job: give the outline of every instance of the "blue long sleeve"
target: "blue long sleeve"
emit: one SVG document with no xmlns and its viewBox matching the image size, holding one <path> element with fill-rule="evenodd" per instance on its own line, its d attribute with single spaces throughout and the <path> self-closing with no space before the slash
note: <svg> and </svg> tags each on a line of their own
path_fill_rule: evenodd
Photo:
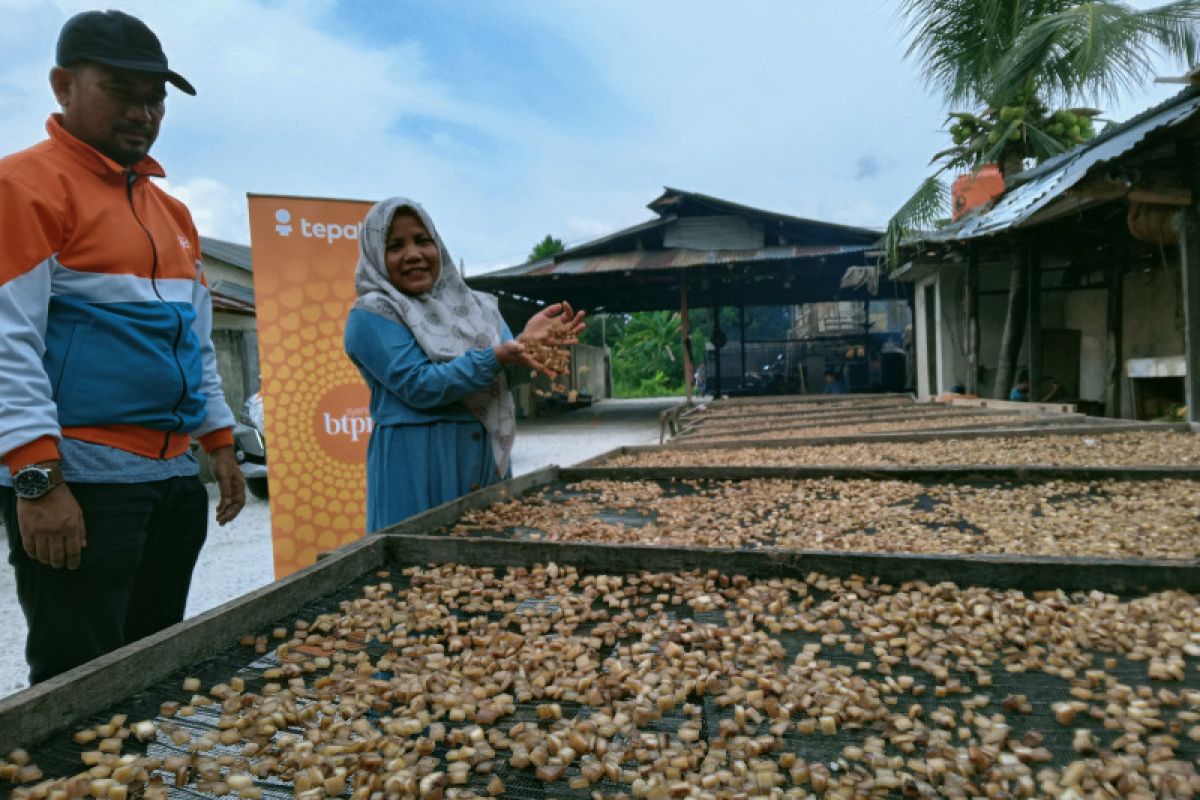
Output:
<svg viewBox="0 0 1200 800">
<path fill-rule="evenodd" d="M 471 350 L 448 362 L 435 363 L 430 360 L 407 327 L 366 311 L 354 310 L 348 317 L 345 338 L 346 351 L 367 380 L 413 409 L 428 410 L 455 403 L 486 388 L 495 378 L 501 367 L 491 348 Z"/>
</svg>

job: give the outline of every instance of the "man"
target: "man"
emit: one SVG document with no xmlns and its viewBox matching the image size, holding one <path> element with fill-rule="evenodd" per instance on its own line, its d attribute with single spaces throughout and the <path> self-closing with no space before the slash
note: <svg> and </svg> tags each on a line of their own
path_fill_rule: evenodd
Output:
<svg viewBox="0 0 1200 800">
<path fill-rule="evenodd" d="M 0 497 L 21 605 L 29 626 L 26 654 L 34 684 L 182 619 L 192 572 L 206 534 L 207 496 L 188 446 L 193 436 L 208 450 L 221 495 L 216 515 L 220 525 L 234 519 L 244 503 L 244 485 L 231 448 L 233 416 L 222 396 L 211 337 L 211 299 L 200 271 L 199 238 L 187 209 L 149 180 L 165 173 L 149 155 L 164 113 L 165 81 L 192 95 L 192 85 L 170 69 L 157 37 L 141 21 L 120 12 L 85 12 L 68 20 L 61 31 L 50 83 L 62 111 L 48 119 L 48 140 L 0 160 L 0 456 Z"/>
</svg>

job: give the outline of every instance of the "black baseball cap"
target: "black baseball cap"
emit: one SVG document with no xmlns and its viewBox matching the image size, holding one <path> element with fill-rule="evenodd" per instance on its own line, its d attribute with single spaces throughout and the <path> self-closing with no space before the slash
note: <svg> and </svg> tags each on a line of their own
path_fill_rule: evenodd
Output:
<svg viewBox="0 0 1200 800">
<path fill-rule="evenodd" d="M 67 67 L 80 62 L 94 62 L 121 69 L 158 74 L 182 91 L 190 95 L 196 95 L 196 89 L 179 74 L 169 69 L 167 60 L 157 36 L 140 20 L 121 11 L 86 11 L 71 17 L 63 26 L 57 43 L 56 60 L 58 66 Z"/>
</svg>

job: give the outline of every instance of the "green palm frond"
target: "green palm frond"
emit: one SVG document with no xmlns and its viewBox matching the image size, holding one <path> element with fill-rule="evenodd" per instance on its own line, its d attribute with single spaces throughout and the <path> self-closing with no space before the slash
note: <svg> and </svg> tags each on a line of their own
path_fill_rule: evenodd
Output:
<svg viewBox="0 0 1200 800">
<path fill-rule="evenodd" d="M 1032 125 L 1026 124 L 1025 133 L 1033 154 L 1039 161 L 1047 159 L 1064 152 L 1067 148 L 1058 140 Z"/>
<path fill-rule="evenodd" d="M 1037 20 L 1026 29 L 1010 50 L 997 64 L 993 91 L 998 96 L 1004 96 L 1032 83 L 1048 97 L 1069 98 L 1083 97 L 1113 100 L 1123 92 L 1138 88 L 1153 71 L 1155 54 L 1159 52 L 1192 65 L 1200 54 L 1197 26 L 1200 21 L 1200 0 L 1177 0 L 1145 11 L 1137 11 L 1120 2 L 1097 2 L 1077 3 Z"/>
<path fill-rule="evenodd" d="M 907 237 L 917 231 L 933 228 L 938 220 L 947 214 L 949 199 L 949 189 L 939 178 L 940 172 L 925 180 L 909 199 L 902 205 L 888 222 L 885 240 L 888 267 L 893 268 L 898 267 L 900 243 Z"/>
<path fill-rule="evenodd" d="M 905 56 L 920 61 L 923 78 L 951 104 L 982 103 L 992 96 L 996 68 L 1027 28 L 1041 18 L 1067 9 L 1078 3 L 1071 0 L 902 0 L 899 11 L 909 43 Z"/>
</svg>

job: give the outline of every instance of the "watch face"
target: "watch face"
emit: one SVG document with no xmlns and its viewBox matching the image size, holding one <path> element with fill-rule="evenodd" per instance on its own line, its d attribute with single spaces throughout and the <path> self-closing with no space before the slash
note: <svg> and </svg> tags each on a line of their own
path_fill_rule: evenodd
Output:
<svg viewBox="0 0 1200 800">
<path fill-rule="evenodd" d="M 28 469 L 18 472 L 13 478 L 13 484 L 14 490 L 18 497 L 30 499 L 40 497 L 47 493 L 51 487 L 50 477 L 48 471 L 39 469 Z"/>
</svg>

